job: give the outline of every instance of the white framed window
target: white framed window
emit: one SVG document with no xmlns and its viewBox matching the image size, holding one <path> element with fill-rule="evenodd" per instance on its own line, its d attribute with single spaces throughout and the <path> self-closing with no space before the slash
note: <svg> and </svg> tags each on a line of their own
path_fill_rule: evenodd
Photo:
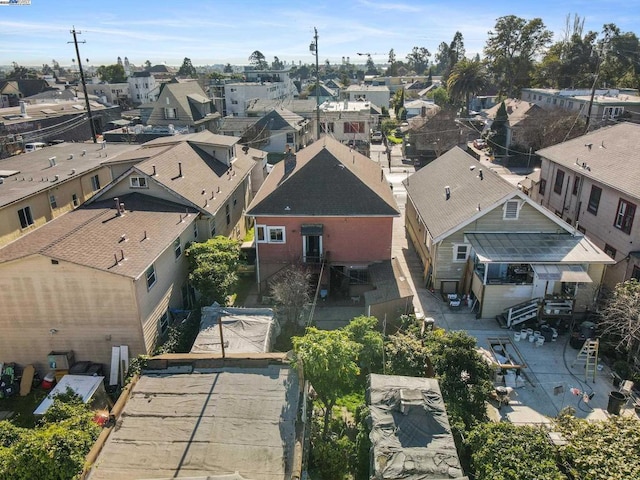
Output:
<svg viewBox="0 0 640 480">
<path fill-rule="evenodd" d="M 182 247 L 180 237 L 178 237 L 174 242 L 174 249 L 175 257 L 176 259 L 180 257 L 182 252 Z"/>
<path fill-rule="evenodd" d="M 198 236 L 198 225 L 197 221 L 194 221 L 193 226 L 193 230 L 194 240 L 196 240 L 197 242 Z"/>
<path fill-rule="evenodd" d="M 31 210 L 29 206 L 27 206 L 23 208 L 18 210 L 18 214 L 21 226 L 22 229 L 29 227 L 29 226 L 34 224 L 34 221 L 32 215 Z"/>
<path fill-rule="evenodd" d="M 273 227 L 267 227 L 267 239 L 268 243 L 286 243 L 285 227 L 279 226 L 275 226 Z"/>
<path fill-rule="evenodd" d="M 169 325 L 169 313 L 167 309 L 158 320 L 158 329 L 160 336 L 164 336 L 167 334 Z"/>
<path fill-rule="evenodd" d="M 148 188 L 147 180 L 145 177 L 133 176 L 131 177 L 130 178 L 130 187 L 135 188 Z"/>
<path fill-rule="evenodd" d="M 470 245 L 466 244 L 454 244 L 453 253 L 453 262 L 465 262 L 468 258 L 471 250 Z"/>
<path fill-rule="evenodd" d="M 73 193 L 75 194 L 72 194 L 72 203 L 74 207 L 80 206 L 79 205 L 79 200 L 77 194 Z"/>
<path fill-rule="evenodd" d="M 94 191 L 96 191 L 100 189 L 100 183 L 99 176 L 97 175 L 95 175 L 91 177 L 91 183 L 93 192 Z"/>
<path fill-rule="evenodd" d="M 56 209 L 57 207 L 57 202 L 54 194 L 49 196 L 50 204 L 50 205 L 52 209 Z"/>
<path fill-rule="evenodd" d="M 216 225 L 215 218 L 211 219 L 210 218 L 209 224 L 210 230 L 210 234 L 211 238 L 215 237 L 216 235 Z"/>
<path fill-rule="evenodd" d="M 259 243 L 265 243 L 267 242 L 266 231 L 266 226 L 264 225 L 256 225 L 255 228 L 255 234 L 256 242 Z"/>
<path fill-rule="evenodd" d="M 518 200 L 512 200 L 505 202 L 503 209 L 503 219 L 509 220 L 514 219 L 518 219 L 519 215 L 520 203 Z"/>
<path fill-rule="evenodd" d="M 148 290 L 149 290 L 155 285 L 156 281 L 156 274 L 154 266 L 155 265 L 151 265 L 147 270 L 145 273 L 147 285 Z"/>
<path fill-rule="evenodd" d="M 164 115 L 165 119 L 176 119 L 177 117 L 177 109 L 175 108 L 164 108 Z"/>
</svg>

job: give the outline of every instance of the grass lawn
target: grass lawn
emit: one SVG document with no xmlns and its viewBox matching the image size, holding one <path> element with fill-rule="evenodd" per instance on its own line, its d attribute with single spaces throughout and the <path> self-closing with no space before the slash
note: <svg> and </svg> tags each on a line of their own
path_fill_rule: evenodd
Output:
<svg viewBox="0 0 640 480">
<path fill-rule="evenodd" d="M 9 419 L 15 426 L 30 428 L 34 428 L 36 422 L 36 418 L 32 413 L 46 396 L 48 392 L 40 388 L 34 388 L 29 395 L 22 397 L 18 395 L 13 397 L 0 399 L 0 411 L 13 411 L 14 415 Z"/>
<path fill-rule="evenodd" d="M 256 283 L 254 275 L 240 275 L 238 283 L 236 287 L 232 304 L 235 306 L 239 306 L 243 305 L 247 298 L 252 288 Z"/>
</svg>

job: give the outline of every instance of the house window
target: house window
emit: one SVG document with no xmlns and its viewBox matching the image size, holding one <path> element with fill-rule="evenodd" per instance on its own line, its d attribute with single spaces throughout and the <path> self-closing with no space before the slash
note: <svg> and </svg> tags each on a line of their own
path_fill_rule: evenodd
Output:
<svg viewBox="0 0 640 480">
<path fill-rule="evenodd" d="M 583 227 L 579 225 L 577 227 L 578 232 L 579 230 L 583 235 L 586 234 L 586 229 Z"/>
<path fill-rule="evenodd" d="M 165 336 L 168 330 L 169 324 L 169 312 L 165 311 L 158 321 L 158 327 L 159 333 L 161 336 Z"/>
<path fill-rule="evenodd" d="M 631 278 L 640 281 L 640 267 L 638 266 L 634 266 L 633 269 L 631 276 Z"/>
<path fill-rule="evenodd" d="M 540 195 L 544 195 L 545 194 L 546 186 L 546 181 L 545 179 L 541 179 L 539 185 L 539 193 Z"/>
<path fill-rule="evenodd" d="M 156 274 L 154 266 L 155 265 L 151 265 L 147 270 L 145 273 L 147 286 L 148 290 L 150 289 L 155 285 L 156 281 Z"/>
<path fill-rule="evenodd" d="M 595 215 L 597 215 L 600 200 L 602 191 L 602 189 L 594 185 L 591 190 L 587 208 L 587 211 Z"/>
<path fill-rule="evenodd" d="M 264 243 L 267 241 L 266 236 L 266 227 L 263 225 L 256 225 L 255 228 L 255 234 L 257 242 L 258 243 Z"/>
<path fill-rule="evenodd" d="M 554 186 L 553 191 L 558 194 L 561 194 L 562 192 L 564 177 L 565 176 L 564 171 L 560 170 L 558 170 L 556 174 Z"/>
<path fill-rule="evenodd" d="M 466 244 L 455 244 L 454 249 L 453 262 L 465 262 L 468 258 L 470 251 L 470 246 Z"/>
<path fill-rule="evenodd" d="M 91 177 L 91 183 L 93 192 L 94 191 L 96 191 L 100 189 L 100 185 L 99 176 L 97 175 Z"/>
<path fill-rule="evenodd" d="M 197 221 L 194 221 L 193 226 L 193 230 L 194 240 L 196 240 L 197 242 L 198 234 L 198 226 Z"/>
<path fill-rule="evenodd" d="M 51 208 L 53 209 L 57 208 L 57 204 L 56 200 L 55 195 L 51 195 L 49 196 L 50 204 Z"/>
<path fill-rule="evenodd" d="M 148 188 L 147 181 L 146 177 L 141 177 L 134 176 L 130 177 L 130 187 L 135 188 Z"/>
<path fill-rule="evenodd" d="M 215 218 L 214 218 L 209 221 L 210 233 L 210 237 L 212 238 L 216 236 L 216 225 Z"/>
<path fill-rule="evenodd" d="M 18 210 L 18 214 L 21 226 L 23 229 L 28 227 L 29 226 L 34 224 L 34 221 L 32 216 L 30 207 L 28 206 Z"/>
<path fill-rule="evenodd" d="M 179 258 L 182 252 L 182 250 L 181 241 L 179 237 L 174 241 L 174 251 L 176 260 L 178 258 Z"/>
<path fill-rule="evenodd" d="M 620 199 L 619 201 L 616 218 L 614 224 L 615 227 L 619 229 L 628 234 L 630 234 L 636 209 L 636 205 L 626 201 L 627 200 Z"/>
<path fill-rule="evenodd" d="M 286 142 L 289 143 L 294 143 L 294 134 L 292 133 L 287 133 L 286 136 Z"/>
<path fill-rule="evenodd" d="M 334 122 L 326 122 L 328 123 L 322 122 L 321 125 L 321 129 L 323 133 L 334 133 Z"/>
<path fill-rule="evenodd" d="M 236 100 L 232 100 L 231 103 L 233 105 L 237 105 L 238 103 L 238 101 Z"/>
<path fill-rule="evenodd" d="M 605 253 L 615 260 L 615 255 L 616 257 L 617 250 L 608 244 L 605 244 L 604 249 L 603 249 Z"/>
<path fill-rule="evenodd" d="M 269 243 L 286 243 L 285 227 L 267 227 L 268 234 L 267 238 Z"/>
<path fill-rule="evenodd" d="M 349 268 L 348 271 L 350 282 L 351 285 L 355 284 L 360 285 L 369 283 L 369 279 L 368 270 L 366 267 L 355 267 L 353 268 Z"/>
<path fill-rule="evenodd" d="M 74 207 L 77 207 L 79 204 L 79 200 L 77 194 L 73 193 L 75 194 L 72 194 L 72 203 Z"/>
<path fill-rule="evenodd" d="M 167 119 L 176 119 L 177 117 L 177 109 L 175 108 L 164 108 L 164 118 Z"/>
<path fill-rule="evenodd" d="M 225 206 L 226 223 L 228 226 L 231 222 L 230 211 L 230 207 L 228 203 Z"/>
<path fill-rule="evenodd" d="M 518 219 L 520 205 L 520 201 L 515 200 L 505 202 L 504 208 L 503 219 Z"/>
<path fill-rule="evenodd" d="M 574 180 L 572 195 L 577 195 L 579 187 L 580 181 L 580 177 L 578 176 L 576 176 Z"/>
<path fill-rule="evenodd" d="M 346 134 L 359 133 L 364 133 L 364 122 L 346 122 L 342 125 L 344 125 L 344 132 L 342 132 Z"/>
</svg>

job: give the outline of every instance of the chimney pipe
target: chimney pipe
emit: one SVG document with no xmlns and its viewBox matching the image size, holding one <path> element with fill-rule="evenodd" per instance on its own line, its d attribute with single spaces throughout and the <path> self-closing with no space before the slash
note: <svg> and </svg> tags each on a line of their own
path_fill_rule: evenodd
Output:
<svg viewBox="0 0 640 480">
<path fill-rule="evenodd" d="M 156 165 L 154 165 L 156 164 L 152 165 L 153 171 L 152 176 L 156 176 Z"/>
<path fill-rule="evenodd" d="M 479 172 L 478 177 L 481 179 L 479 180 L 483 180 L 483 174 L 482 169 L 479 169 Z"/>
<path fill-rule="evenodd" d="M 446 200 L 450 199 L 451 195 L 450 187 L 449 186 L 445 186 L 445 192 Z"/>
<path fill-rule="evenodd" d="M 123 249 L 121 249 L 121 261 L 124 261 L 125 258 Z"/>
<path fill-rule="evenodd" d="M 182 174 L 182 162 L 178 162 L 179 174 L 178 176 L 180 177 L 184 176 Z"/>
<path fill-rule="evenodd" d="M 119 217 L 121 215 L 120 206 L 119 198 L 117 197 L 114 198 L 116 213 Z"/>
</svg>

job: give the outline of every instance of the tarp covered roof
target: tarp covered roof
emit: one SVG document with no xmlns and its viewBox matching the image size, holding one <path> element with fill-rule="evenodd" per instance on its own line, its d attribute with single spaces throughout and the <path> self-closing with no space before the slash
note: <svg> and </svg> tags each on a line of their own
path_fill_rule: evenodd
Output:
<svg viewBox="0 0 640 480">
<path fill-rule="evenodd" d="M 381 480 L 401 479 L 406 480 L 439 480 L 464 478 L 442 397 L 437 380 L 428 378 L 420 378 L 371 374 L 369 378 L 369 396 L 371 427 L 370 437 L 373 450 L 373 466 L 372 479 Z"/>
<path fill-rule="evenodd" d="M 191 353 L 202 353 L 221 352 L 220 329 L 218 323 L 222 321 L 223 338 L 225 345 L 225 352 L 246 353 L 254 352 L 255 353 L 270 352 L 276 337 L 279 332 L 279 327 L 272 308 L 245 308 L 223 307 L 215 303 L 211 306 L 202 308 L 200 331 L 191 349 Z"/>
</svg>

